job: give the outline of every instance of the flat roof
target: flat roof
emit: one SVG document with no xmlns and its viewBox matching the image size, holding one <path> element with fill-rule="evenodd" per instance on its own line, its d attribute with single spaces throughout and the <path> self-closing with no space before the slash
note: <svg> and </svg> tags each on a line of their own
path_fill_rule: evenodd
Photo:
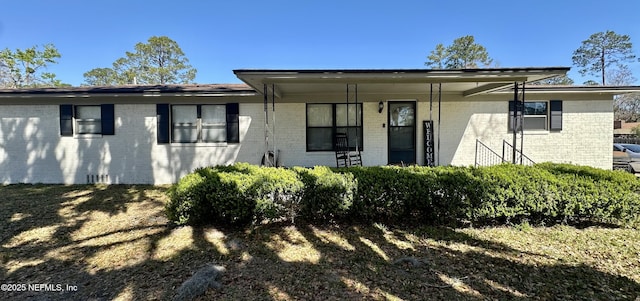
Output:
<svg viewBox="0 0 640 301">
<path fill-rule="evenodd" d="M 232 71 L 244 84 L 184 84 L 150 85 L 94 86 L 44 88 L 0 89 L 0 98 L 25 97 L 42 98 L 46 97 L 135 96 L 255 96 L 264 92 L 265 84 L 269 90 L 274 89 L 276 97 L 310 95 L 315 93 L 334 94 L 344 94 L 346 84 L 357 84 L 359 93 L 366 94 L 394 93 L 423 94 L 431 89 L 431 84 L 442 84 L 441 89 L 442 93 L 454 93 L 467 97 L 481 94 L 498 93 L 512 93 L 515 82 L 527 82 L 526 91 L 541 93 L 596 93 L 613 95 L 640 92 L 640 86 L 567 86 L 530 84 L 531 82 L 566 74 L 570 67 L 518 67 L 514 68 L 437 69 L 237 69 Z"/>
<path fill-rule="evenodd" d="M 545 93 L 543 92 L 555 93 L 559 92 L 566 93 L 593 93 L 617 95 L 631 93 L 636 93 L 640 92 L 640 86 L 608 86 L 586 85 L 544 85 L 530 84 L 526 86 L 526 91 L 530 92 Z M 498 92 L 512 92 L 514 88 L 510 88 Z"/>
<path fill-rule="evenodd" d="M 233 70 L 234 74 L 253 73 L 288 73 L 311 74 L 325 74 L 336 73 L 349 74 L 368 73 L 391 74 L 397 74 L 401 73 L 412 74 L 423 74 L 428 73 L 432 74 L 443 73 L 455 74 L 476 73 L 496 73 L 519 72 L 559 72 L 568 72 L 571 67 L 556 66 L 558 67 L 525 67 L 503 68 L 480 68 L 458 69 L 427 69 L 423 68 L 405 69 L 237 69 Z"/>
<path fill-rule="evenodd" d="M 441 93 L 452 94 L 461 94 L 466 97 L 493 92 L 508 88 L 516 82 L 532 82 L 566 74 L 571 69 L 567 67 L 516 67 L 514 68 L 485 68 L 463 69 L 237 69 L 233 71 L 237 77 L 258 91 L 263 91 L 265 87 L 274 90 L 277 97 L 281 97 L 320 93 L 328 93 L 337 94 L 344 93 L 344 86 L 350 84 L 357 84 L 359 93 L 367 94 L 390 93 L 400 94 L 405 93 L 415 94 L 429 91 L 431 84 L 441 84 Z"/>
</svg>

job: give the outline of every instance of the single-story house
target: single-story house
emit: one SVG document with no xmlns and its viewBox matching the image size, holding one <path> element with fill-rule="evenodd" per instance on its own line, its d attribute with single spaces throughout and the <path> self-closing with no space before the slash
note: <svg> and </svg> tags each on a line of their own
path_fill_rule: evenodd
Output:
<svg viewBox="0 0 640 301">
<path fill-rule="evenodd" d="M 348 148 L 361 154 L 362 165 L 412 164 L 425 165 L 481 165 L 505 161 L 564 162 L 612 169 L 613 99 L 616 94 L 640 91 L 638 87 L 566 86 L 530 85 L 535 81 L 564 74 L 570 69 L 565 67 L 501 68 L 446 70 L 413 69 L 319 70 L 234 70 L 235 75 L 245 84 L 176 85 L 10 89 L 0 90 L 0 183 L 139 183 L 158 184 L 173 183 L 197 167 L 242 162 L 257 164 L 273 160 L 284 166 L 336 165 L 336 133 L 346 133 Z"/>
</svg>

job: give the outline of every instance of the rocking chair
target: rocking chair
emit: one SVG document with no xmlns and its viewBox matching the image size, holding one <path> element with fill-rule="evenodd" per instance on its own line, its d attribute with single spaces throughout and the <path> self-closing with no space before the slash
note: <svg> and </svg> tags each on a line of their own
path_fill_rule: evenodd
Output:
<svg viewBox="0 0 640 301">
<path fill-rule="evenodd" d="M 362 166 L 361 154 L 360 150 L 356 147 L 356 151 L 350 151 L 348 143 L 348 137 L 346 133 L 336 133 L 335 140 L 335 149 L 336 163 L 337 167 Z"/>
</svg>

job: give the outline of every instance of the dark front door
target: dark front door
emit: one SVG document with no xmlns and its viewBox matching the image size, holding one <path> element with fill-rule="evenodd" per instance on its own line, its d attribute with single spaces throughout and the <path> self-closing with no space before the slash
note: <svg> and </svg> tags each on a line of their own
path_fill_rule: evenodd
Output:
<svg viewBox="0 0 640 301">
<path fill-rule="evenodd" d="M 416 138 L 415 111 L 416 102 L 389 102 L 388 109 L 388 164 L 416 164 Z"/>
</svg>

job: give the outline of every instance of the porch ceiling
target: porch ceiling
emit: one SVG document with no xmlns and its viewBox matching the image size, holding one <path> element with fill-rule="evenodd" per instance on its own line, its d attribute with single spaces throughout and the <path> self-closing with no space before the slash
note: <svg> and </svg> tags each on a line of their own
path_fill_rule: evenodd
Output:
<svg viewBox="0 0 640 301">
<path fill-rule="evenodd" d="M 550 67 L 546 68 L 503 68 L 447 70 L 411 69 L 355 70 L 351 69 L 341 70 L 253 70 L 247 69 L 233 70 L 237 77 L 258 91 L 263 91 L 265 84 L 274 85 L 277 98 L 318 94 L 323 95 L 345 95 L 347 84 L 358 84 L 358 95 L 423 95 L 430 92 L 431 84 L 442 83 L 442 94 L 455 94 L 470 96 L 491 92 L 511 87 L 514 82 L 529 82 L 565 74 L 570 69 L 567 67 Z M 434 84 L 434 91 L 438 87 Z"/>
</svg>

